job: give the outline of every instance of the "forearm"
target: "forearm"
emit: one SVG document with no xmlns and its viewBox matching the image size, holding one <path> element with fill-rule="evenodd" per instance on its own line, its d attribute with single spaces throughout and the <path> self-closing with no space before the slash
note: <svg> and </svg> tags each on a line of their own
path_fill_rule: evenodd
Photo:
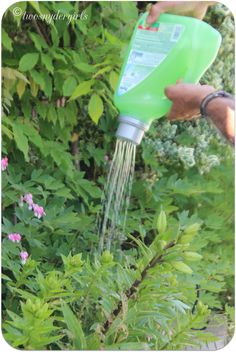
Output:
<svg viewBox="0 0 236 352">
<path fill-rule="evenodd" d="M 223 97 L 219 97 L 215 99 L 214 99 L 208 103 L 206 110 L 207 115 L 209 118 L 217 128 L 224 136 L 226 138 L 233 144 L 234 144 L 234 104 L 235 106 L 234 100 L 229 98 Z"/>
<path fill-rule="evenodd" d="M 187 120 L 200 115 L 202 104 L 205 104 L 204 114 L 208 117 L 221 133 L 234 145 L 234 99 L 231 97 L 223 97 L 219 96 L 204 102 L 204 101 L 211 93 L 216 93 L 216 89 L 212 86 L 206 85 L 183 83 L 176 83 L 178 84 L 166 87 L 165 92 L 166 96 L 173 102 L 170 112 L 168 114 L 168 118 L 170 121 L 181 120 Z"/>
</svg>

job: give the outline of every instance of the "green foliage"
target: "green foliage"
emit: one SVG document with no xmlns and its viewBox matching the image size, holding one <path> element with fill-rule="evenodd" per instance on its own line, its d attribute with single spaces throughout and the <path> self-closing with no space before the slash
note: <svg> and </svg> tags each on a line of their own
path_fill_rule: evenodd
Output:
<svg viewBox="0 0 236 352">
<path fill-rule="evenodd" d="M 215 341 L 216 337 L 199 329 L 206 326 L 212 312 L 224 311 L 229 323 L 229 334 L 232 334 L 233 318 L 233 191 L 234 184 L 232 151 L 208 125 L 206 121 L 172 124 L 164 120 L 154 125 L 138 150 L 135 177 L 123 243 L 114 245 L 113 252 L 104 251 L 99 257 L 96 215 L 101 208 L 100 197 L 114 149 L 114 135 L 118 112 L 113 103 L 113 95 L 126 46 L 138 16 L 137 4 L 133 2 L 52 2 L 21 2 L 16 5 L 22 10 L 42 17 L 32 21 L 12 14 L 14 4 L 5 13 L 2 20 L 3 34 L 3 116 L 2 120 L 3 154 L 8 156 L 9 166 L 2 174 L 3 241 L 2 245 L 3 287 L 3 331 L 5 338 L 12 346 L 20 349 L 81 350 L 182 350 L 186 348 L 197 348 L 203 343 Z M 222 75 L 224 69 L 216 70 L 217 63 L 205 74 L 204 81 L 213 84 L 219 79 L 223 88 L 232 91 L 228 76 L 233 67 L 233 59 L 226 60 L 233 42 L 232 16 L 223 5 L 216 5 L 208 13 L 206 19 L 223 32 L 223 44 L 218 60 L 227 66 L 227 73 Z M 44 208 L 46 215 L 38 219 L 21 197 L 30 193 L 34 202 Z M 65 15 L 64 19 L 51 21 L 45 16 L 58 11 Z M 10 241 L 7 236 L 12 233 L 20 233 L 22 238 L 19 243 Z M 24 265 L 20 261 L 20 251 L 28 251 L 29 257 Z M 196 285 L 200 287 L 200 297 L 194 311 L 197 294 Z"/>
<path fill-rule="evenodd" d="M 98 94 L 93 94 L 90 99 L 88 107 L 88 112 L 92 120 L 97 124 L 103 112 L 103 103 L 101 99 Z"/>
<path fill-rule="evenodd" d="M 81 324 L 75 316 L 69 307 L 69 306 L 64 303 L 63 303 L 62 307 L 62 311 L 65 321 L 70 333 L 72 334 L 71 339 L 75 341 L 74 342 L 73 349 L 79 350 L 83 350 L 86 349 L 86 342 L 84 334 L 82 328 Z"/>
<path fill-rule="evenodd" d="M 53 324 L 57 318 L 52 316 L 53 310 L 49 308 L 48 304 L 43 302 L 38 299 L 33 300 L 28 299 L 26 302 L 21 304 L 22 314 L 22 318 L 18 315 L 11 311 L 8 311 L 8 314 L 11 319 L 5 323 L 4 327 L 7 332 L 5 335 L 6 340 L 11 342 L 11 344 L 14 348 L 23 345 L 24 345 L 26 349 L 44 349 L 48 345 L 55 342 L 63 337 L 63 335 L 56 335 L 56 332 L 60 329 Z"/>
<path fill-rule="evenodd" d="M 23 72 L 28 71 L 29 71 L 33 68 L 34 68 L 37 63 L 39 58 L 39 54 L 37 53 L 28 53 L 21 57 L 20 61 L 19 62 L 19 70 Z"/>
</svg>

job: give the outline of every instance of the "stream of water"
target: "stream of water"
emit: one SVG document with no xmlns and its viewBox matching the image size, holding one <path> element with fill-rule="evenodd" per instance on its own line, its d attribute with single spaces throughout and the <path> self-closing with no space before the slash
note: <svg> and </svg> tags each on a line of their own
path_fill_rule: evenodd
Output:
<svg viewBox="0 0 236 352">
<path fill-rule="evenodd" d="M 133 177 L 135 164 L 136 146 L 134 143 L 121 139 L 117 139 L 114 155 L 110 167 L 102 198 L 102 209 L 97 219 L 97 223 L 99 234 L 99 250 L 100 254 L 104 249 L 110 250 L 113 242 L 119 240 L 120 243 L 125 238 L 124 233 L 126 220 L 130 197 L 132 186 Z"/>
</svg>

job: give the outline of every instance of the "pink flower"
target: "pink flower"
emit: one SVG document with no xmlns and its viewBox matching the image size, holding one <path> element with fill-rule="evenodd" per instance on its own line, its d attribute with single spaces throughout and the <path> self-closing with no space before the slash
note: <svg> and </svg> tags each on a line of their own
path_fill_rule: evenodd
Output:
<svg viewBox="0 0 236 352">
<path fill-rule="evenodd" d="M 33 201 L 33 197 L 32 194 L 26 194 L 23 198 L 24 201 L 29 205 L 28 209 L 31 210 L 33 209 L 33 205 L 34 205 Z"/>
<path fill-rule="evenodd" d="M 1 163 L 2 171 L 6 170 L 8 165 L 8 157 L 4 157 L 1 161 Z"/>
<path fill-rule="evenodd" d="M 23 202 L 25 201 L 28 205 L 28 209 L 34 211 L 34 215 L 39 219 L 44 216 L 46 215 L 44 208 L 33 202 L 33 197 L 31 193 L 27 193 L 29 194 L 25 194 L 24 197 L 21 196 L 19 204 L 19 206 L 23 206 Z"/>
<path fill-rule="evenodd" d="M 18 233 L 12 233 L 8 235 L 8 239 L 12 241 L 13 242 L 18 242 L 19 243 L 21 239 L 21 235 Z"/>
<path fill-rule="evenodd" d="M 46 214 L 43 207 L 42 207 L 37 204 L 33 204 L 34 215 L 39 219 L 44 216 L 46 215 Z"/>
<path fill-rule="evenodd" d="M 25 264 L 29 256 L 28 252 L 24 251 L 22 251 L 21 253 L 20 251 L 21 263 L 24 265 Z"/>
</svg>

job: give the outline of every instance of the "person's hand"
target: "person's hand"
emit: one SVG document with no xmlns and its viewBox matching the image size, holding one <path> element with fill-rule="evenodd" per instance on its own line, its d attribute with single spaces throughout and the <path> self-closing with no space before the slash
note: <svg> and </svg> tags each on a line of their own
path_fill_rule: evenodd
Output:
<svg viewBox="0 0 236 352">
<path fill-rule="evenodd" d="M 179 15 L 194 17 L 200 19 L 204 17 L 208 7 L 209 6 L 214 4 L 214 2 L 202 1 L 160 1 L 151 7 L 149 14 L 149 15 L 146 20 L 147 24 L 152 24 L 157 21 L 158 17 L 163 13 L 168 13 L 172 14 Z"/>
<path fill-rule="evenodd" d="M 172 108 L 167 116 L 169 120 L 188 120 L 200 115 L 200 105 L 203 99 L 209 94 L 216 90 L 212 86 L 196 84 L 180 83 L 175 84 L 177 85 L 173 85 L 166 88 L 165 91 L 166 96 L 173 102 Z"/>
</svg>

